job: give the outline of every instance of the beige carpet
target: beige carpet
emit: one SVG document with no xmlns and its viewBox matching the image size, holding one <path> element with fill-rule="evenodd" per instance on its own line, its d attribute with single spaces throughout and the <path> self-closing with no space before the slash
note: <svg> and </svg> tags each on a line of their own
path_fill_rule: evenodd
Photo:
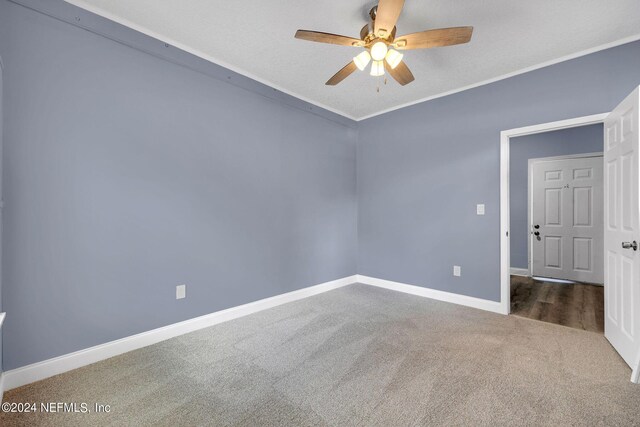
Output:
<svg viewBox="0 0 640 427">
<path fill-rule="evenodd" d="M 1 426 L 130 425 L 174 426 L 179 425 L 245 426 L 368 425 L 392 426 L 435 425 L 640 425 L 640 386 L 629 383 L 630 370 L 601 335 L 512 316 L 504 316 L 362 285 L 353 285 L 202 330 L 5 393 L 5 402 L 79 402 L 109 404 L 112 408 L 109 414 L 29 414 L 0 416 Z"/>
</svg>

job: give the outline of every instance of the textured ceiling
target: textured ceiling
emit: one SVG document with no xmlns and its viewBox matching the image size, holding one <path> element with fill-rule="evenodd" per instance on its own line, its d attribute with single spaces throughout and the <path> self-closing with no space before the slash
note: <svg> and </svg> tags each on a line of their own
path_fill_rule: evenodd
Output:
<svg viewBox="0 0 640 427">
<path fill-rule="evenodd" d="M 469 25 L 475 27 L 472 41 L 465 45 L 405 52 L 405 61 L 417 78 L 404 88 L 391 79 L 376 92 L 377 80 L 364 72 L 356 72 L 336 87 L 324 86 L 325 81 L 352 59 L 362 49 L 315 43 L 294 39 L 296 29 L 308 29 L 358 37 L 360 28 L 366 23 L 367 11 L 378 2 L 358 0 L 268 0 L 66 0 L 72 3 L 248 76 L 293 95 L 356 120 L 547 63 L 594 48 L 640 38 L 640 0 L 540 0 L 536 1 L 492 0 L 407 0 L 397 25 L 399 35 L 434 28 Z"/>
</svg>

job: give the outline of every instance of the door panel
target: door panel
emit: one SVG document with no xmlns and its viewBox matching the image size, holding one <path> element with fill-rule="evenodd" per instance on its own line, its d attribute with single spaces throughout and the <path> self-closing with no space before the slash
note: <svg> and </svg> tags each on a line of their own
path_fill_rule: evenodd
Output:
<svg viewBox="0 0 640 427">
<path fill-rule="evenodd" d="M 560 170 L 554 170 L 550 171 L 546 171 L 545 174 L 545 181 L 549 182 L 550 181 L 558 181 L 562 180 L 562 171 Z"/>
<path fill-rule="evenodd" d="M 617 200 L 618 196 L 617 189 L 618 184 L 617 181 L 617 167 L 618 159 L 614 158 L 607 161 L 607 172 L 605 180 L 605 201 L 607 214 L 605 219 L 608 229 L 615 230 L 618 228 L 618 217 L 617 212 L 619 202 Z"/>
<path fill-rule="evenodd" d="M 623 246 L 623 242 L 640 242 L 640 200 L 639 163 L 640 135 L 638 131 L 638 124 L 640 117 L 640 92 L 637 88 L 605 119 L 605 149 L 604 158 L 607 169 L 605 176 L 605 248 L 607 255 L 607 261 L 605 265 L 605 336 L 628 364 L 634 368 L 633 380 L 638 380 L 640 357 L 640 329 L 638 309 L 640 308 L 640 253 L 630 244 Z"/>
<path fill-rule="evenodd" d="M 553 159 L 540 159 L 533 161 L 531 173 L 532 209 L 532 233 L 538 232 L 540 236 L 532 235 L 532 275 L 601 284 L 604 280 L 603 209 L 603 157 L 598 155 L 573 158 Z"/>
<path fill-rule="evenodd" d="M 573 226 L 591 226 L 592 211 L 593 209 L 591 198 L 591 187 L 576 187 L 573 189 L 574 207 L 574 216 Z"/>
<path fill-rule="evenodd" d="M 544 264 L 546 268 L 561 268 L 562 264 L 562 241 L 561 237 L 557 236 L 545 236 L 545 264 Z"/>
<path fill-rule="evenodd" d="M 622 177 L 621 181 L 622 191 L 621 207 L 622 215 L 622 221 L 621 219 L 622 228 L 627 231 L 634 231 L 633 216 L 633 197 L 628 197 L 633 190 L 634 183 L 632 181 L 633 168 L 632 161 L 633 163 L 632 153 L 621 155 L 621 173 Z"/>
<path fill-rule="evenodd" d="M 583 169 L 574 169 L 574 178 L 575 180 L 582 179 L 587 179 L 592 177 L 592 168 L 587 168 Z"/>
<path fill-rule="evenodd" d="M 545 191 L 545 201 L 544 205 L 545 209 L 545 219 L 544 224 L 548 226 L 561 226 L 562 211 L 561 213 L 562 205 L 562 195 L 561 188 L 546 188 Z"/>
<path fill-rule="evenodd" d="M 573 241 L 574 254 L 573 258 L 574 268 L 576 270 L 581 270 L 586 272 L 590 272 L 593 270 L 592 263 L 592 238 L 574 238 Z"/>
<path fill-rule="evenodd" d="M 633 339 L 635 335 L 634 332 L 634 310 L 632 310 L 633 294 L 633 286 L 625 286 L 621 289 L 622 295 L 621 299 L 622 303 L 622 331 L 626 334 L 629 339 Z M 622 260 L 621 277 L 621 281 L 623 284 L 632 282 L 634 273 L 633 260 L 623 256 Z"/>
<path fill-rule="evenodd" d="M 605 267 L 605 326 L 605 336 L 606 334 L 606 326 L 607 322 L 612 325 L 617 327 L 618 323 L 618 293 L 615 286 L 610 285 L 617 283 L 618 269 L 617 254 L 612 251 L 608 251 L 607 256 L 607 263 Z"/>
</svg>

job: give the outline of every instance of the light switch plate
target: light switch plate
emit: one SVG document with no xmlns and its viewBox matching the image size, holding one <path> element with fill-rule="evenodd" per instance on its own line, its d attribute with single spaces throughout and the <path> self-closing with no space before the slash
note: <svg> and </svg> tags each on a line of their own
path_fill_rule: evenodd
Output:
<svg viewBox="0 0 640 427">
<path fill-rule="evenodd" d="M 458 277 L 461 276 L 461 267 L 459 266 L 454 266 L 453 269 L 453 275 Z"/>
<path fill-rule="evenodd" d="M 477 215 L 485 215 L 485 205 L 483 204 L 477 204 Z"/>
<path fill-rule="evenodd" d="M 186 285 L 178 285 L 176 288 L 176 299 L 182 299 L 186 297 Z"/>
</svg>

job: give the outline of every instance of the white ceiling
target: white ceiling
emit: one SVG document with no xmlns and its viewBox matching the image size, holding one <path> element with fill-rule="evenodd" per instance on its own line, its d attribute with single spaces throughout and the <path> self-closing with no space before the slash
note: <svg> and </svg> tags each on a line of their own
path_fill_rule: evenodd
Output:
<svg viewBox="0 0 640 427">
<path fill-rule="evenodd" d="M 336 87 L 324 86 L 325 81 L 352 59 L 361 49 L 303 41 L 293 38 L 296 29 L 316 30 L 358 37 L 360 29 L 366 22 L 367 11 L 378 2 L 363 0 L 226 0 L 66 0 L 72 3 L 317 105 L 357 120 L 556 61 L 586 51 L 640 38 L 640 0 L 458 0 L 407 0 L 397 25 L 399 35 L 434 28 L 469 25 L 475 27 L 472 41 L 465 45 L 405 52 L 405 61 L 417 79 L 403 88 L 392 80 L 376 92 L 376 79 L 363 72 L 356 72 Z"/>
</svg>

